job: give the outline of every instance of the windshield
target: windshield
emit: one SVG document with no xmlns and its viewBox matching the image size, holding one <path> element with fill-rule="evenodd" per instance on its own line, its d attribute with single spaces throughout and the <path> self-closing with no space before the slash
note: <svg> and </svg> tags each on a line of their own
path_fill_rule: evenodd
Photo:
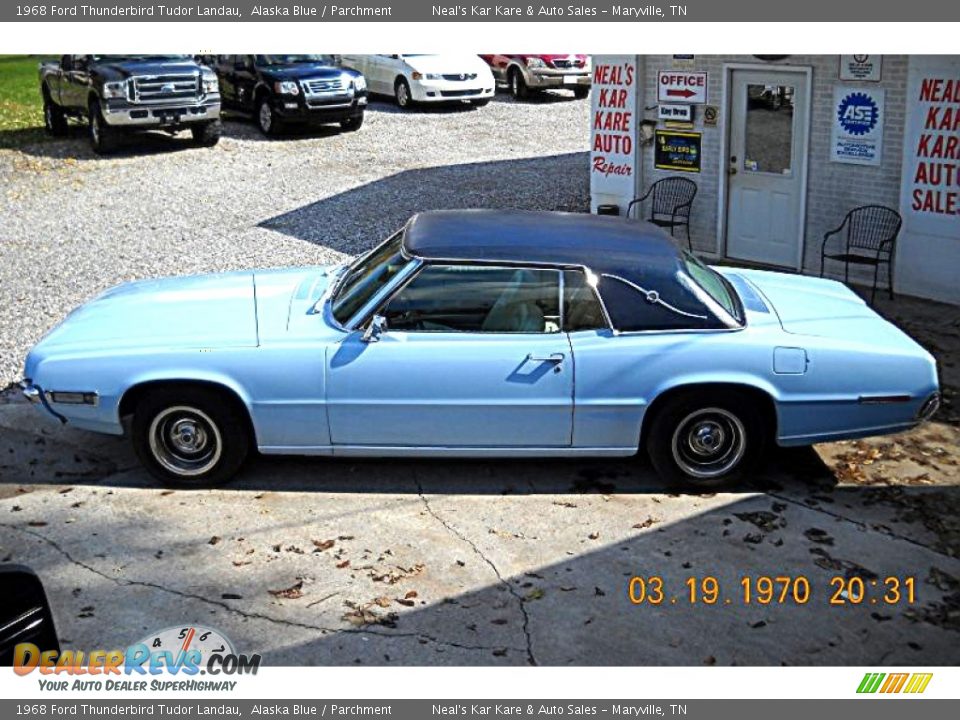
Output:
<svg viewBox="0 0 960 720">
<path fill-rule="evenodd" d="M 162 61 L 169 60 L 190 60 L 193 58 L 188 55 L 161 55 L 139 54 L 134 54 L 130 55 L 92 55 L 93 60 L 97 62 L 108 61 L 150 60 L 158 60 Z"/>
<path fill-rule="evenodd" d="M 284 65 L 308 63 L 314 64 L 317 63 L 328 65 L 333 65 L 335 60 L 334 56 L 330 54 L 321 54 L 295 55 L 284 54 L 280 55 L 256 55 L 257 64 L 262 65 Z"/>
<path fill-rule="evenodd" d="M 688 274 L 702 289 L 728 313 L 740 323 L 744 322 L 740 301 L 731 284 L 720 274 L 710 268 L 688 251 L 683 251 L 683 261 Z"/>
<path fill-rule="evenodd" d="M 401 252 L 402 234 L 398 233 L 366 255 L 360 257 L 350 266 L 332 298 L 332 312 L 338 323 L 345 324 L 372 298 L 393 279 L 407 263 Z"/>
</svg>

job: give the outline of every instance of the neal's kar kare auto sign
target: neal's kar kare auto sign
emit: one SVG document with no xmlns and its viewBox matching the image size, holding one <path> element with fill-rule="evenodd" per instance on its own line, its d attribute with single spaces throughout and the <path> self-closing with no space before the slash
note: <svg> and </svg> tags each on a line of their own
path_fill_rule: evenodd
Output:
<svg viewBox="0 0 960 720">
<path fill-rule="evenodd" d="M 835 86 L 834 91 L 833 114 L 830 160 L 834 162 L 862 165 L 880 166 L 882 157 L 882 142 L 885 110 L 884 109 L 885 91 L 879 88 L 856 88 L 845 86 Z"/>
<path fill-rule="evenodd" d="M 597 56 L 594 61 L 592 98 L 591 167 L 592 180 L 602 179 L 606 191 L 617 194 L 632 195 L 635 183 L 635 147 L 637 129 L 635 119 L 636 95 L 636 70 L 634 58 L 630 56 Z"/>
<path fill-rule="evenodd" d="M 908 135 L 907 140 L 911 145 L 904 174 L 911 182 L 909 208 L 914 213 L 931 217 L 960 219 L 960 77 L 954 78 L 932 75 L 920 78 L 919 85 L 910 101 L 914 132 Z M 956 231 L 960 235 L 960 224 Z"/>
</svg>

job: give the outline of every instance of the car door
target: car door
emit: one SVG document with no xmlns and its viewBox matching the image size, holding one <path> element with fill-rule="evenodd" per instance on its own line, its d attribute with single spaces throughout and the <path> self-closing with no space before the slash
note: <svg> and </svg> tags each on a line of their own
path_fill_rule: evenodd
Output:
<svg viewBox="0 0 960 720">
<path fill-rule="evenodd" d="M 559 314 L 559 271 L 545 269 L 428 264 L 381 308 L 387 327 L 376 342 L 365 341 L 363 331 L 356 331 L 327 353 L 327 410 L 334 450 L 343 446 L 458 449 L 475 448 L 564 448 L 571 444 L 573 401 L 573 360 L 567 335 L 561 332 Z"/>
<path fill-rule="evenodd" d="M 70 59 L 69 69 L 63 72 L 61 91 L 61 104 L 66 107 L 86 109 L 88 91 L 90 84 L 90 75 L 89 68 L 91 61 L 91 55 L 72 55 Z"/>
<path fill-rule="evenodd" d="M 234 55 L 217 55 L 216 72 L 218 76 L 220 89 L 221 99 L 224 106 L 230 109 L 237 109 L 237 99 L 235 69 L 236 64 L 240 56 Z"/>
<path fill-rule="evenodd" d="M 255 112 L 254 101 L 254 92 L 258 81 L 254 55 L 237 55 L 234 66 L 233 79 L 236 105 L 238 109 L 247 112 Z"/>
</svg>

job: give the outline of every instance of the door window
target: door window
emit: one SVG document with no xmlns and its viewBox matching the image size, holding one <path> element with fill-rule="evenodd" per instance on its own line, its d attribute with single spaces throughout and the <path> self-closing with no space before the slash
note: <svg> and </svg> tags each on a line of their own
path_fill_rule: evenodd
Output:
<svg viewBox="0 0 960 720">
<path fill-rule="evenodd" d="M 564 272 L 564 329 L 568 332 L 602 329 L 608 327 L 603 311 L 595 290 L 587 281 L 585 273 L 577 270 L 569 270 Z"/>
<path fill-rule="evenodd" d="M 386 317 L 388 329 L 419 332 L 531 333 L 560 333 L 559 284 L 559 271 L 532 268 L 431 265 L 424 268 L 401 290 L 391 299 L 381 313 Z"/>
<path fill-rule="evenodd" d="M 742 169 L 746 172 L 754 172 L 788 175 L 792 174 L 794 97 L 796 89 L 792 86 L 755 84 L 751 83 L 747 85 L 745 117 L 745 149 Z"/>
</svg>

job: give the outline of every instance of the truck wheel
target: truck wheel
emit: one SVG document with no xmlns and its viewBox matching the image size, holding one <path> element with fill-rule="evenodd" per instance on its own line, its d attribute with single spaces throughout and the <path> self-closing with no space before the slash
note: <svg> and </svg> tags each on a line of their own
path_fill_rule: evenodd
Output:
<svg viewBox="0 0 960 720">
<path fill-rule="evenodd" d="M 219 119 L 215 121 L 192 125 L 190 129 L 194 143 L 203 147 L 213 147 L 219 142 L 222 132 L 222 123 Z"/>
<path fill-rule="evenodd" d="M 588 97 L 590 93 L 590 86 L 584 87 L 575 87 L 573 92 L 576 99 L 584 99 Z"/>
<path fill-rule="evenodd" d="M 61 137 L 66 135 L 68 131 L 68 125 L 65 113 L 62 108 L 54 103 L 50 98 L 46 90 L 44 90 L 43 97 L 43 105 L 45 128 L 48 134 L 57 137 Z"/>
<path fill-rule="evenodd" d="M 359 130 L 363 123 L 364 119 L 364 114 L 354 116 L 350 117 L 340 122 L 342 130 L 347 132 L 351 132 Z"/>
<path fill-rule="evenodd" d="M 96 154 L 103 155 L 113 152 L 118 147 L 118 134 L 116 130 L 107 124 L 103 117 L 99 101 L 94 98 L 89 105 L 89 130 L 91 147 Z"/>
<path fill-rule="evenodd" d="M 405 109 L 413 106 L 414 103 L 408 81 L 403 77 L 398 77 L 394 86 L 394 93 L 396 104 L 401 108 Z"/>
<path fill-rule="evenodd" d="M 515 67 L 510 70 L 509 77 L 509 86 L 512 96 L 516 99 L 527 99 L 531 93 L 521 71 Z"/>
<path fill-rule="evenodd" d="M 205 388 L 171 386 L 149 392 L 136 406 L 132 426 L 132 436 L 135 452 L 149 473 L 167 486 L 185 488 L 211 487 L 225 483 L 237 473 L 249 453 L 250 441 L 246 420 L 239 409 L 222 394 Z"/>
<path fill-rule="evenodd" d="M 275 137 L 279 132 L 281 128 L 281 124 L 274 111 L 267 96 L 263 96 L 257 101 L 256 110 L 256 119 L 258 127 L 263 135 L 269 137 Z"/>
<path fill-rule="evenodd" d="M 745 400 L 735 393 L 723 391 L 687 392 L 674 398 L 653 417 L 646 443 L 648 454 L 655 469 L 661 477 L 674 483 L 700 489 L 715 488 L 733 483 L 752 467 L 762 454 L 766 438 L 760 413 Z"/>
</svg>

